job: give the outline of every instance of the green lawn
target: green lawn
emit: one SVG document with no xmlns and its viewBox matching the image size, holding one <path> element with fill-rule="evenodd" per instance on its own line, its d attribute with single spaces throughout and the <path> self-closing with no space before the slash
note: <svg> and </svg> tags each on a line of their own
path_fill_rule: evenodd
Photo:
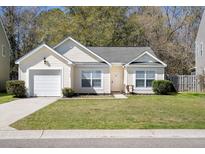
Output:
<svg viewBox="0 0 205 154">
<path fill-rule="evenodd" d="M 132 129 L 137 128 L 143 128 L 147 129 L 154 128 L 205 128 L 205 94 L 179 94 L 174 96 L 145 96 L 141 95 L 131 96 L 127 99 L 121 100 L 113 100 L 115 99 L 105 100 L 60 100 L 55 103 L 50 105 L 23 119 L 11 125 L 13 127 L 19 129 L 124 129 L 128 128 Z"/>
<path fill-rule="evenodd" d="M 6 103 L 12 101 L 16 99 L 12 96 L 14 95 L 9 95 L 5 93 L 0 93 L 0 104 Z"/>
</svg>

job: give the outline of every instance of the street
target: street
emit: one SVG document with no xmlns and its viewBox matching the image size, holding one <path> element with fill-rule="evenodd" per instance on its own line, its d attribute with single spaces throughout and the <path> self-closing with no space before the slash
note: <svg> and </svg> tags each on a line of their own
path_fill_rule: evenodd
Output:
<svg viewBox="0 0 205 154">
<path fill-rule="evenodd" d="M 6 139 L 0 140 L 0 148 L 204 148 L 205 146 L 205 138 L 128 138 L 119 139 L 115 138 L 94 138 L 90 139 L 86 138 L 88 139 Z"/>
</svg>

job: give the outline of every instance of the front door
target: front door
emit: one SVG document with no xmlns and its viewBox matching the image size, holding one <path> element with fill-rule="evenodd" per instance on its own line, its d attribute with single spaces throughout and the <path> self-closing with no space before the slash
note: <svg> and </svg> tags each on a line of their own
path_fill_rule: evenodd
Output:
<svg viewBox="0 0 205 154">
<path fill-rule="evenodd" d="M 123 76 L 124 78 L 123 74 L 123 70 L 122 66 L 113 66 L 111 70 L 111 88 L 112 92 L 121 92 L 123 89 Z"/>
</svg>

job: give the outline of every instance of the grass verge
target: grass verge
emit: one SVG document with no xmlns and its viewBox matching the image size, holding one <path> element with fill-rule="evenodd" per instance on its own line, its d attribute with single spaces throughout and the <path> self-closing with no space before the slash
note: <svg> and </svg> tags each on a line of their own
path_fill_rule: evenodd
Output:
<svg viewBox="0 0 205 154">
<path fill-rule="evenodd" d="M 18 121 L 11 125 L 13 127 L 21 130 L 22 129 L 138 129 L 156 129 L 167 128 L 174 129 L 178 128 L 183 129 L 183 128 L 190 129 L 205 129 L 205 94 L 184 93 L 172 96 L 167 96 L 153 95 L 147 96 L 141 95 L 131 96 L 127 99 L 94 100 L 60 100 L 28 116 Z"/>
</svg>

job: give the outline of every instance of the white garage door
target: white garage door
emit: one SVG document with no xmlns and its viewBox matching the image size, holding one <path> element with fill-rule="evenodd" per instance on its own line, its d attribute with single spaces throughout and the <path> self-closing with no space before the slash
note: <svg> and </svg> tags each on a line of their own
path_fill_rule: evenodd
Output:
<svg viewBox="0 0 205 154">
<path fill-rule="evenodd" d="M 55 72 L 52 70 L 53 71 L 46 70 L 48 71 L 44 70 L 46 71 L 40 71 L 37 73 L 33 75 L 33 90 L 34 96 L 60 96 L 61 94 L 61 78 L 60 71 Z"/>
</svg>

